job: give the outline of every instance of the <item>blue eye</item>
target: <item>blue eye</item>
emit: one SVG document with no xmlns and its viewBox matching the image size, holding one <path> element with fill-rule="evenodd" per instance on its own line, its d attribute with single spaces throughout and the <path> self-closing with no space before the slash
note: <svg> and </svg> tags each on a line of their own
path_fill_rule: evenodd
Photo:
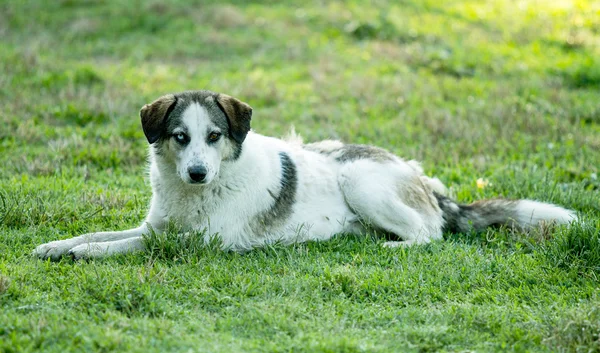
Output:
<svg viewBox="0 0 600 353">
<path fill-rule="evenodd" d="M 173 135 L 175 139 L 178 143 L 183 144 L 187 142 L 187 135 L 181 132 Z"/>
</svg>

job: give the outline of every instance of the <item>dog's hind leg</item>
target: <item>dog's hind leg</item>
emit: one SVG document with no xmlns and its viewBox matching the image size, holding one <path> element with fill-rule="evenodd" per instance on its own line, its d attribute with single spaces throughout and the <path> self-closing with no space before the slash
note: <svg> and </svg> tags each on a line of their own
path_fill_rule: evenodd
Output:
<svg viewBox="0 0 600 353">
<path fill-rule="evenodd" d="M 430 190 L 420 179 L 421 175 L 404 162 L 390 162 L 384 163 L 368 160 L 358 160 L 342 167 L 338 180 L 346 201 L 350 207 L 362 221 L 374 227 L 394 234 L 404 241 L 400 242 L 388 242 L 387 246 L 423 244 L 442 237 L 441 227 L 443 223 L 441 212 L 432 198 Z"/>
</svg>

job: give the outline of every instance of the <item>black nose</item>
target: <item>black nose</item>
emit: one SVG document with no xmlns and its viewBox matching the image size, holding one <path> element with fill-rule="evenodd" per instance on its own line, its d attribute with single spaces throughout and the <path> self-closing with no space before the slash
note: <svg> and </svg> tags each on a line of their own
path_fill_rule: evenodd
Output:
<svg viewBox="0 0 600 353">
<path fill-rule="evenodd" d="M 203 166 L 192 166 L 188 168 L 188 172 L 191 180 L 195 183 L 199 183 L 203 181 L 205 179 L 207 172 L 206 168 Z"/>
</svg>

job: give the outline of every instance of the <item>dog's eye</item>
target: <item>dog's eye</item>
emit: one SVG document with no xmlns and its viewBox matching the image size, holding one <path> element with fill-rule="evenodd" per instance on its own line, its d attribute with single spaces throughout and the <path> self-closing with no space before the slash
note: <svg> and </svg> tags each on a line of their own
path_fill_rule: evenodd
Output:
<svg viewBox="0 0 600 353">
<path fill-rule="evenodd" d="M 181 132 L 173 135 L 176 141 L 181 144 L 185 144 L 187 141 L 187 135 Z"/>
<path fill-rule="evenodd" d="M 221 133 L 217 132 L 213 132 L 209 134 L 208 139 L 211 142 L 215 142 L 221 137 Z"/>
</svg>

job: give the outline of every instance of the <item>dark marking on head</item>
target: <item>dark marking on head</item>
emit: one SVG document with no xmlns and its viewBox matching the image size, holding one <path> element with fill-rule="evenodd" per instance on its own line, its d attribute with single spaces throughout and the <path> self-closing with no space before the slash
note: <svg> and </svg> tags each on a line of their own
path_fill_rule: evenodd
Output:
<svg viewBox="0 0 600 353">
<path fill-rule="evenodd" d="M 197 103 L 206 109 L 211 120 L 219 129 L 222 134 L 228 138 L 233 149 L 231 155 L 225 156 L 224 161 L 238 159 L 242 152 L 242 144 L 250 128 L 250 122 L 252 114 L 252 109 L 249 105 L 229 96 L 206 90 L 199 90 L 195 91 L 188 91 L 166 95 L 143 107 L 140 113 L 145 134 L 149 142 L 153 145 L 155 153 L 161 155 L 164 144 L 177 128 L 186 129 L 181 120 L 184 112 L 192 104 Z"/>
<path fill-rule="evenodd" d="M 303 145 L 305 149 L 311 151 L 334 158 L 337 161 L 341 163 L 352 162 L 357 160 L 366 159 L 381 162 L 391 161 L 395 159 L 395 156 L 389 152 L 381 148 L 369 145 L 351 144 L 344 144 L 340 143 L 336 147 L 332 147 L 330 140 L 327 145 L 320 142 Z"/>
<path fill-rule="evenodd" d="M 149 104 L 144 105 L 140 111 L 140 115 L 142 124 L 142 128 L 149 143 L 152 144 L 159 140 L 165 129 L 165 123 L 168 119 L 168 117 L 173 110 L 177 102 L 177 97 L 171 94 L 166 95 L 161 97 Z"/>
<path fill-rule="evenodd" d="M 287 153 L 279 152 L 282 173 L 280 181 L 280 190 L 277 196 L 269 190 L 269 194 L 275 199 L 271 207 L 257 216 L 253 222 L 252 227 L 257 233 L 262 233 L 266 232 L 273 227 L 283 224 L 286 219 L 292 214 L 293 208 L 296 198 L 296 193 L 298 180 L 296 166 Z"/>
<path fill-rule="evenodd" d="M 247 134 L 250 130 L 250 123 L 252 115 L 252 108 L 247 104 L 238 100 L 238 99 L 232 97 L 224 94 L 219 94 L 216 99 L 217 104 L 226 116 L 230 127 L 229 132 L 232 138 L 241 145 L 245 139 Z"/>
</svg>

